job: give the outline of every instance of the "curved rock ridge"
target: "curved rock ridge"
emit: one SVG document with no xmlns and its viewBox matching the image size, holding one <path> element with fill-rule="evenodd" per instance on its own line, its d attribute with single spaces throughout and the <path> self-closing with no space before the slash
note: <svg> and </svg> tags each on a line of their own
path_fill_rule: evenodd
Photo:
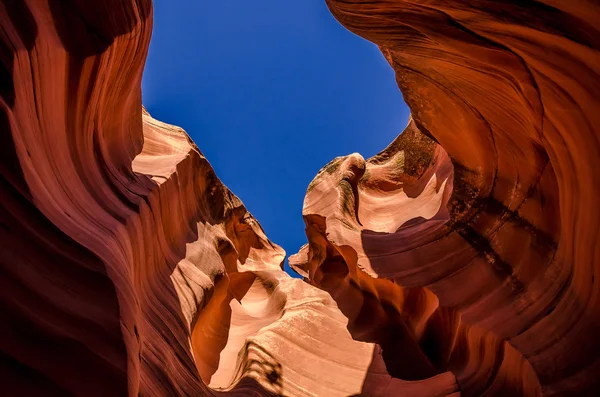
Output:
<svg viewBox="0 0 600 397">
<path fill-rule="evenodd" d="M 377 44 L 396 73 L 397 82 L 413 115 L 408 127 L 388 148 L 367 162 L 358 154 L 335 159 L 318 174 L 307 190 L 303 211 L 309 244 L 289 260 L 293 267 L 312 284 L 330 292 L 349 321 L 349 329 L 355 339 L 379 343 L 390 374 L 405 379 L 425 379 L 448 370 L 455 375 L 463 396 L 591 396 L 600 393 L 600 343 L 598 339 L 600 307 L 598 229 L 600 223 L 599 192 L 600 70 L 600 9 L 595 1 L 494 1 L 326 0 L 334 16 L 351 31 Z"/>
<path fill-rule="evenodd" d="M 0 319 L 0 378 L 5 396 L 260 396 L 594 396 L 600 391 L 599 290 L 595 277 L 600 270 L 597 237 L 600 223 L 598 166 L 600 7 L 593 1 L 493 1 L 327 0 L 331 11 L 345 27 L 378 45 L 393 69 L 413 116 L 404 132 L 381 153 L 366 161 L 358 153 L 335 159 L 320 172 L 308 188 L 303 211 L 309 243 L 289 262 L 306 280 L 293 279 L 281 270 L 285 252 L 270 240 L 239 199 L 220 182 L 210 164 L 182 129 L 154 120 L 141 104 L 141 76 L 151 34 L 152 8 L 150 0 L 60 1 L 0 1 Z"/>
<path fill-rule="evenodd" d="M 230 395 L 342 396 L 355 395 L 390 384 L 416 396 L 435 383 L 436 395 L 445 396 L 458 390 L 451 373 L 423 383 L 393 380 L 387 372 L 377 345 L 353 340 L 347 328 L 347 320 L 329 294 L 291 277 L 281 270 L 285 251 L 269 241 L 254 218 L 216 176 L 210 164 L 182 129 L 155 120 L 141 107 L 140 82 L 151 31 L 152 6 L 148 1 L 0 1 L 0 120 L 1 128 L 0 185 L 2 200 L 0 207 L 0 376 L 3 396 L 179 396 Z"/>
</svg>

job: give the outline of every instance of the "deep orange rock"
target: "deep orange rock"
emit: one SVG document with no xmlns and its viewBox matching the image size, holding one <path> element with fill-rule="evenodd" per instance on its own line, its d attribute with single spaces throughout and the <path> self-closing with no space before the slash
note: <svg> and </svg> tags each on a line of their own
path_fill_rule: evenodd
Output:
<svg viewBox="0 0 600 397">
<path fill-rule="evenodd" d="M 402 135 L 380 154 L 366 161 L 357 154 L 335 160 L 318 175 L 307 192 L 303 211 L 310 243 L 291 262 L 313 284 L 330 292 L 349 320 L 349 328 L 356 339 L 380 343 L 388 369 L 394 376 L 425 378 L 448 370 L 456 375 L 462 395 L 527 396 L 558 396 L 595 395 L 600 392 L 600 344 L 597 338 L 600 303 L 596 278 L 600 272 L 600 255 L 597 247 L 600 212 L 598 204 L 599 127 L 600 8 L 593 2 L 538 1 L 534 2 L 456 1 L 327 1 L 333 14 L 345 27 L 377 44 L 396 73 L 398 84 L 412 113 L 412 121 Z"/>
<path fill-rule="evenodd" d="M 309 243 L 289 261 L 306 280 L 292 279 L 280 269 L 285 252 L 268 240 L 260 226 L 235 195 L 220 182 L 207 160 L 182 129 L 154 120 L 141 106 L 140 80 L 151 33 L 152 5 L 146 0 L 70 1 L 0 1 L 0 319 L 0 394 L 8 396 L 194 396 L 198 395 L 383 396 L 589 396 L 600 392 L 599 291 L 595 278 L 600 271 L 597 237 L 600 223 L 598 166 L 600 10 L 593 1 L 471 2 L 436 0 L 327 1 L 335 17 L 350 30 L 376 43 L 397 73 L 398 84 L 413 114 L 408 127 L 386 150 L 366 161 L 358 154 L 338 158 L 323 168 L 308 188 L 303 211 Z"/>
<path fill-rule="evenodd" d="M 1 88 L 0 116 L 2 144 L 1 169 L 0 244 L 0 375 L 2 396 L 112 396 L 283 395 L 317 395 L 342 396 L 361 393 L 366 375 L 389 379 L 375 345 L 352 340 L 345 318 L 327 293 L 287 275 L 281 268 L 285 252 L 267 239 L 262 229 L 237 198 L 217 178 L 210 164 L 182 129 L 156 121 L 142 108 L 140 90 L 142 70 L 149 42 L 152 12 L 149 1 L 91 1 L 32 2 L 0 2 Z M 439 382 L 455 389 L 455 378 L 447 376 Z M 369 371 L 372 362 L 381 364 Z"/>
</svg>

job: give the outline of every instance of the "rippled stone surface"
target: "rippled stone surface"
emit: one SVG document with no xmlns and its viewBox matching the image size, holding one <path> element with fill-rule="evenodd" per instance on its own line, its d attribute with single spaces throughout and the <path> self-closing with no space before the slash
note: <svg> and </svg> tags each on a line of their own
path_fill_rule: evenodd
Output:
<svg viewBox="0 0 600 397">
<path fill-rule="evenodd" d="M 0 301 L 0 376 L 3 396 L 190 396 L 217 395 L 353 396 L 590 396 L 600 391 L 599 290 L 595 277 L 600 270 L 598 247 L 598 165 L 600 10 L 593 1 L 469 2 L 444 0 L 327 1 L 332 13 L 344 26 L 378 45 L 393 69 L 413 116 L 405 131 L 381 153 L 366 161 L 358 153 L 336 159 L 323 168 L 308 188 L 303 211 L 309 243 L 289 261 L 306 280 L 292 279 L 280 268 L 286 253 L 267 238 L 257 221 L 218 179 L 207 160 L 182 129 L 154 120 L 141 105 L 140 81 L 151 33 L 152 7 L 148 0 L 66 1 L 0 1 Z"/>
<path fill-rule="evenodd" d="M 600 344 L 597 338 L 600 301 L 595 277 L 600 271 L 598 245 L 598 169 L 600 37 L 598 33 L 600 10 L 595 2 L 522 1 L 328 1 L 331 11 L 344 26 L 377 44 L 396 73 L 398 83 L 413 116 L 405 132 L 380 154 L 366 161 L 358 154 L 336 159 L 314 178 L 306 196 L 303 211 L 310 243 L 290 261 L 312 284 L 329 291 L 349 320 L 349 329 L 356 339 L 380 343 L 389 372 L 398 377 L 423 379 L 449 370 L 456 376 L 462 395 L 511 396 L 561 396 L 594 395 L 600 391 Z"/>
</svg>

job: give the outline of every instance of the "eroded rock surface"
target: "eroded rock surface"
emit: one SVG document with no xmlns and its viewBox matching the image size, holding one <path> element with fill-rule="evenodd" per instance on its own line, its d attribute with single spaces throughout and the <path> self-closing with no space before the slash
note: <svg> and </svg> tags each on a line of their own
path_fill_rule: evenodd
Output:
<svg viewBox="0 0 600 397">
<path fill-rule="evenodd" d="M 328 294 L 282 272 L 283 250 L 268 240 L 261 228 L 236 197 L 219 181 L 207 160 L 181 129 L 156 121 L 141 107 L 140 82 L 151 31 L 151 3 L 144 1 L 50 1 L 0 1 L 1 86 L 0 121 L 2 131 L 1 188 L 0 373 L 2 396 L 197 396 L 227 393 L 235 395 L 348 395 L 360 393 L 377 347 L 353 340 L 346 326 L 347 321 Z M 388 376 L 383 365 L 370 372 L 377 376 Z"/>
<path fill-rule="evenodd" d="M 449 370 L 455 374 L 463 396 L 559 396 L 596 395 L 600 389 L 600 345 L 598 338 L 600 306 L 598 232 L 600 213 L 598 205 L 599 127 L 600 10 L 596 2 L 536 1 L 355 1 L 328 0 L 330 9 L 343 26 L 377 44 L 396 72 L 397 82 L 413 115 L 405 132 L 380 154 L 366 161 L 357 154 L 333 160 L 315 179 L 308 190 L 303 208 L 309 242 L 291 262 L 312 284 L 329 291 L 349 320 L 349 328 L 355 339 L 380 343 L 389 372 L 401 378 L 426 378 Z"/>
<path fill-rule="evenodd" d="M 280 269 L 286 253 L 267 238 L 257 221 L 218 179 L 207 160 L 182 129 L 154 120 L 141 106 L 140 81 L 151 33 L 152 7 L 147 0 L 68 1 L 0 1 L 0 319 L 0 394 L 8 396 L 202 396 L 206 395 L 365 396 L 588 396 L 600 391 L 599 290 L 595 277 L 600 270 L 597 241 L 600 213 L 597 205 L 598 165 L 600 11 L 594 2 L 407 1 L 328 1 L 331 10 L 344 26 L 378 45 L 393 68 L 413 116 L 406 130 L 384 151 L 368 161 L 355 154 L 328 163 L 308 188 L 304 208 L 309 244 L 289 261 L 306 280 L 292 279 Z"/>
</svg>

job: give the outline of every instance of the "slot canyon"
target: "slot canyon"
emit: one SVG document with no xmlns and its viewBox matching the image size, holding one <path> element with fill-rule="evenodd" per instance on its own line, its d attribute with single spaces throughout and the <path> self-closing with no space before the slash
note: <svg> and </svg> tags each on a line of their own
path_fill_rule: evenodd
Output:
<svg viewBox="0 0 600 397">
<path fill-rule="evenodd" d="M 181 128 L 158 121 L 142 106 L 141 81 L 152 30 L 153 8 L 150 0 L 0 0 L 0 396 L 340 396 L 425 397 L 600 396 L 600 285 L 600 200 L 600 3 L 594 0 L 325 0 L 333 16 L 348 30 L 377 45 L 396 75 L 397 84 L 412 114 L 404 131 L 376 156 L 366 159 L 357 153 L 336 158 L 324 166 L 307 188 L 302 211 L 308 244 L 289 257 L 290 266 L 303 278 L 293 278 L 282 270 L 286 252 L 269 238 L 238 197 L 221 182 L 205 156 Z M 253 154 L 240 152 L 248 165 Z"/>
</svg>

